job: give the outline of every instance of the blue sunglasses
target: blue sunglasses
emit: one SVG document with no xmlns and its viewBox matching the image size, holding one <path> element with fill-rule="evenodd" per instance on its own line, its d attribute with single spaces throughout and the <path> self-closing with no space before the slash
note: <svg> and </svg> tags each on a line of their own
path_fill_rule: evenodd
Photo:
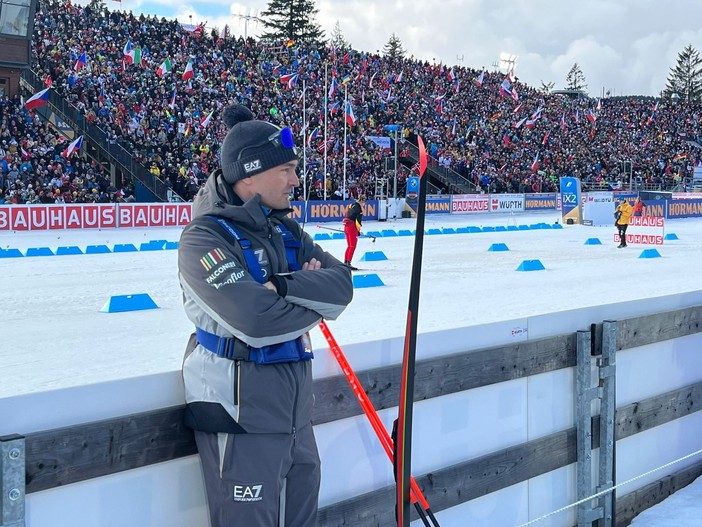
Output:
<svg viewBox="0 0 702 527">
<path fill-rule="evenodd" d="M 260 148 L 270 142 L 278 148 L 292 149 L 294 154 L 297 155 L 297 150 L 294 141 L 294 137 L 291 128 L 286 127 L 278 130 L 268 137 L 264 142 L 246 147 L 239 154 L 236 160 L 240 160 L 244 155 L 247 150 Z"/>
</svg>

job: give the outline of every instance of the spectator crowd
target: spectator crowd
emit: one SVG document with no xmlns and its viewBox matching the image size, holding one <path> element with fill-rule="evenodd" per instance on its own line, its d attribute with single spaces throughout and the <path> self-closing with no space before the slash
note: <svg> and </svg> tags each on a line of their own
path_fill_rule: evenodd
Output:
<svg viewBox="0 0 702 527">
<path fill-rule="evenodd" d="M 184 28 L 179 22 L 108 9 L 98 2 L 85 7 L 42 1 L 37 9 L 33 42 L 33 70 L 53 90 L 80 110 L 88 121 L 103 129 L 107 141 L 119 143 L 185 200 L 191 200 L 217 163 L 220 144 L 226 131 L 220 117 L 224 108 L 235 101 L 247 104 L 257 116 L 292 128 L 304 153 L 304 184 L 295 192 L 298 199 L 307 188 L 310 199 L 352 198 L 362 193 L 375 197 L 389 188 L 384 185 L 392 175 L 394 150 L 375 138 L 393 136 L 384 126 L 400 124 L 400 159 L 406 156 L 406 143 L 421 135 L 436 166 L 448 167 L 485 192 L 555 192 L 560 176 L 575 176 L 591 187 L 627 185 L 630 177 L 648 188 L 672 189 L 689 178 L 700 159 L 699 123 L 702 111 L 701 105 L 642 97 L 593 98 L 547 93 L 522 83 L 514 73 L 491 72 L 344 49 L 306 49 L 293 43 L 264 42 L 236 37 L 200 26 Z M 104 167 L 77 155 L 65 160 L 61 155 L 67 140 L 16 99 L 0 101 L 2 115 L 0 153 L 0 200 L 8 203 L 116 201 L 133 194 L 132 181 L 110 181 Z M 401 167 L 400 190 L 411 168 Z M 193 76 L 184 74 L 190 61 Z"/>
</svg>

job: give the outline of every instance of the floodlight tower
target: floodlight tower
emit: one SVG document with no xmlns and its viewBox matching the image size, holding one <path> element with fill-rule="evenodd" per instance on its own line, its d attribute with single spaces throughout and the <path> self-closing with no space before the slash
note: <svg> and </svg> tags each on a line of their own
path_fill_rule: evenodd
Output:
<svg viewBox="0 0 702 527">
<path fill-rule="evenodd" d="M 234 16 L 240 20 L 244 20 L 244 39 L 246 40 L 248 36 L 248 25 L 249 21 L 253 21 L 256 25 L 263 20 L 260 17 L 260 11 L 256 15 L 256 10 L 252 8 L 244 8 L 244 12 L 242 14 L 240 7 L 238 13 L 233 13 Z"/>
</svg>

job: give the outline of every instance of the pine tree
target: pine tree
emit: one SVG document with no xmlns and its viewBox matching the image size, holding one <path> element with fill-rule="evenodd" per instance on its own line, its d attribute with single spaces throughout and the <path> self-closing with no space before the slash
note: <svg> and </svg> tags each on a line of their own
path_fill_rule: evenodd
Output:
<svg viewBox="0 0 702 527">
<path fill-rule="evenodd" d="M 676 94 L 683 100 L 687 102 L 698 101 L 702 98 L 702 61 L 697 50 L 689 43 L 680 54 L 679 52 L 676 66 L 671 68 L 664 92 L 664 96 L 671 97 Z"/>
<path fill-rule="evenodd" d="M 314 0 L 270 0 L 267 9 L 260 14 L 263 25 L 268 31 L 262 35 L 262 39 L 282 40 L 286 42 L 292 41 L 296 44 L 302 44 L 308 46 L 320 46 L 324 38 L 324 32 L 315 21 L 318 10 Z"/>
<path fill-rule="evenodd" d="M 401 41 L 394 32 L 386 44 L 383 51 L 386 57 L 388 57 L 392 61 L 399 60 L 403 59 L 405 52 L 402 46 Z"/>
<path fill-rule="evenodd" d="M 338 19 L 331 34 L 330 41 L 331 46 L 338 52 L 340 50 L 347 50 L 352 48 L 350 42 L 346 40 L 342 33 Z"/>
<path fill-rule="evenodd" d="M 566 78 L 566 89 L 570 90 L 574 90 L 587 91 L 587 85 L 585 81 L 585 77 L 577 62 L 576 62 L 571 69 L 568 74 Z"/>
</svg>

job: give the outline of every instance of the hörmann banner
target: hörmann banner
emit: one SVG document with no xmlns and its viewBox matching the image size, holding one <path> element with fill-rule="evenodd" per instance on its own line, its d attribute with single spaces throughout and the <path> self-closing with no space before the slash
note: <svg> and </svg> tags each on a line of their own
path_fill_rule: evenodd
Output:
<svg viewBox="0 0 702 527">
<path fill-rule="evenodd" d="M 543 194 L 525 194 L 525 200 L 524 211 L 550 210 L 559 210 L 558 194 L 554 193 L 545 193 Z"/>
</svg>

